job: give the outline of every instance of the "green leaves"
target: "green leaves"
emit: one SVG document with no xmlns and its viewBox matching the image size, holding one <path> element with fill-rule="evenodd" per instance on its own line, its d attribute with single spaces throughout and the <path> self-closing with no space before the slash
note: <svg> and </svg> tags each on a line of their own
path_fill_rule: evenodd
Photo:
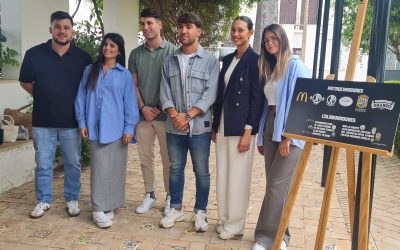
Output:
<svg viewBox="0 0 400 250">
<path fill-rule="evenodd" d="M 15 58 L 18 56 L 18 52 L 8 47 L 4 47 L 2 43 L 0 43 L 0 74 L 2 71 L 2 69 L 4 65 L 17 66 L 15 67 L 19 66 L 19 63 L 17 59 Z"/>
<path fill-rule="evenodd" d="M 396 1 L 393 0 L 391 6 L 389 24 L 388 40 L 389 50 L 393 52 L 396 56 L 398 61 L 400 62 L 400 1 L 396 0 Z M 354 28 L 358 7 L 359 1 L 349 0 L 345 0 L 344 4 L 345 8 L 344 7 L 343 29 L 342 33 L 343 37 L 343 41 L 346 45 L 350 45 L 353 35 Z M 373 12 L 374 0 L 370 0 L 368 3 L 367 13 L 366 14 L 360 47 L 362 53 L 366 54 L 369 50 L 373 17 Z"/>
<path fill-rule="evenodd" d="M 186 12 L 194 12 L 202 18 L 203 24 L 203 32 L 200 40 L 203 47 L 210 47 L 218 45 L 218 43 L 225 41 L 233 19 L 238 16 L 242 7 L 248 8 L 261 1 L 259 0 L 228 0 L 210 1 L 188 0 L 171 0 L 167 1 L 153 0 L 140 0 L 140 9 L 142 9 L 150 7 L 159 9 L 161 12 L 163 20 L 163 37 L 175 44 L 178 44 L 178 39 L 176 29 L 176 20 L 178 16 Z"/>
</svg>

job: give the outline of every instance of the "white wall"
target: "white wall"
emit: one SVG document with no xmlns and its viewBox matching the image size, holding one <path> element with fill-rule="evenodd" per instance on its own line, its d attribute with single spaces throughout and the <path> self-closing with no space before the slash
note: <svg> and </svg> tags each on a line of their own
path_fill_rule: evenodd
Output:
<svg viewBox="0 0 400 250">
<path fill-rule="evenodd" d="M 31 101 L 31 97 L 30 96 L 26 91 L 21 88 L 19 82 L 15 81 L 0 80 L 0 115 L 4 115 L 4 109 L 7 108 L 17 109 L 27 104 Z"/>
<path fill-rule="evenodd" d="M 30 140 L 12 149 L 0 151 L 0 193 L 23 184 L 34 179 L 34 170 L 35 166 L 34 155 L 34 150 L 33 145 L 31 140 Z"/>
<path fill-rule="evenodd" d="M 313 65 L 315 44 L 316 32 L 316 25 L 309 25 L 307 31 L 307 38 L 306 51 L 305 62 L 308 68 L 312 71 Z M 332 53 L 332 40 L 333 32 L 332 30 L 333 26 L 331 23 L 328 28 L 327 43 L 326 47 L 325 62 L 324 78 L 329 74 L 330 70 L 330 65 Z M 354 77 L 354 81 L 365 81 L 367 72 L 368 60 L 368 56 L 362 55 L 364 56 L 359 56 L 359 60 L 357 61 L 356 72 Z M 342 43 L 341 52 L 339 62 L 339 68 L 338 79 L 343 80 L 346 72 L 349 53 L 350 48 L 346 48 Z M 286 25 L 282 25 L 286 32 L 292 49 L 293 49 L 295 43 L 298 42 L 301 44 L 301 39 L 300 41 L 295 41 L 295 32 L 294 25 L 284 24 Z M 319 49 L 319 54 L 321 54 L 321 49 Z M 318 62 L 317 69 L 319 66 Z M 318 70 L 317 75 L 318 77 Z"/>
<path fill-rule="evenodd" d="M 47 41 L 50 37 L 49 31 L 48 29 L 50 25 L 50 16 L 54 11 L 61 10 L 68 12 L 69 10 L 69 0 L 42 0 L 38 1 L 26 0 L 0 0 L 2 11 L 1 15 L 2 27 L 2 32 L 7 38 L 6 46 L 17 50 L 19 54 L 18 61 L 21 63 L 26 50 L 36 45 Z M 4 73 L 4 79 L 18 79 L 19 73 L 19 68 L 13 67 L 14 68 L 6 67 Z"/>
<path fill-rule="evenodd" d="M 131 50 L 137 47 L 138 43 L 139 14 L 139 0 L 104 0 L 104 10 L 103 19 L 105 31 L 106 33 L 111 32 L 118 33 L 122 35 L 125 42 L 126 60 L 127 62 Z"/>
<path fill-rule="evenodd" d="M 54 12 L 59 10 L 69 12 L 69 0 L 42 0 L 38 1 L 26 0 L 17 0 L 22 2 L 21 13 L 22 24 L 21 25 L 21 49 L 24 55 L 26 50 L 36 45 L 47 41 L 51 36 L 49 32 L 50 22 L 50 15 Z"/>
</svg>

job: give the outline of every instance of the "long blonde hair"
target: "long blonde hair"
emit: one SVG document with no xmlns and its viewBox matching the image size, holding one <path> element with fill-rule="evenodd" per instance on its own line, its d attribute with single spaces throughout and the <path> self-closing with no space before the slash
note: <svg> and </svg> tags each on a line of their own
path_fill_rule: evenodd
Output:
<svg viewBox="0 0 400 250">
<path fill-rule="evenodd" d="M 271 24 L 264 29 L 262 34 L 262 38 L 261 51 L 258 63 L 259 71 L 259 76 L 265 83 L 269 81 L 276 81 L 282 77 L 286 71 L 289 59 L 292 55 L 289 43 L 285 30 L 278 24 Z M 265 47 L 264 42 L 265 36 L 268 31 L 272 32 L 277 36 L 279 43 L 279 49 L 278 56 L 276 57 L 268 52 Z"/>
</svg>

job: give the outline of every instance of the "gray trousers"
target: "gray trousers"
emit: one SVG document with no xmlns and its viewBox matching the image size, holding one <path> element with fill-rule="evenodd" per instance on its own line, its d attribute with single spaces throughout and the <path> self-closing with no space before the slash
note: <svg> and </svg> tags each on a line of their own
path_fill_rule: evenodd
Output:
<svg viewBox="0 0 400 250">
<path fill-rule="evenodd" d="M 90 141 L 90 161 L 91 159 L 90 168 L 91 166 L 90 180 L 92 208 L 94 212 L 107 211 L 124 206 L 125 202 L 126 170 L 127 172 L 127 153 L 128 145 L 124 144 L 120 138 L 116 141 L 108 144 L 101 144 L 96 141 Z"/>
<path fill-rule="evenodd" d="M 290 154 L 286 157 L 282 157 L 279 153 L 279 143 L 272 141 L 272 136 L 274 129 L 274 124 L 275 114 L 271 112 L 267 119 L 263 136 L 263 143 L 265 163 L 266 179 L 267 177 L 266 187 L 266 191 L 255 231 L 255 240 L 257 242 L 268 250 L 272 248 L 287 198 L 294 176 L 298 162 L 301 156 L 302 150 L 295 146 L 290 146 Z M 286 228 L 284 239 L 286 243 L 289 243 L 290 237 L 289 229 Z"/>
</svg>

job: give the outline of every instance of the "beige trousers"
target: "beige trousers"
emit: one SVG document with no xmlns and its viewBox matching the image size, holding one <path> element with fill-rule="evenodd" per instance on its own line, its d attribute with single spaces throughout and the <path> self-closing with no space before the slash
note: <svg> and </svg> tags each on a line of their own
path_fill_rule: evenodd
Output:
<svg viewBox="0 0 400 250">
<path fill-rule="evenodd" d="M 163 167 L 163 177 L 165 193 L 169 194 L 169 176 L 170 164 L 167 147 L 166 140 L 166 121 L 154 121 L 150 122 L 146 121 L 140 121 L 137 125 L 135 129 L 136 133 L 137 144 L 143 177 L 144 179 L 145 191 L 150 192 L 154 191 L 154 181 L 155 177 L 154 164 L 154 156 L 155 141 L 156 136 L 159 144 L 161 158 Z"/>
<path fill-rule="evenodd" d="M 217 133 L 216 151 L 217 169 L 217 181 L 216 185 L 218 212 L 220 222 L 222 223 L 225 231 L 234 234 L 243 234 L 249 202 L 251 182 L 251 178 L 253 159 L 255 147 L 255 135 L 251 136 L 250 149 L 244 153 L 238 153 L 237 148 L 240 136 L 233 136 L 225 137 L 222 130 L 221 132 Z"/>
</svg>

